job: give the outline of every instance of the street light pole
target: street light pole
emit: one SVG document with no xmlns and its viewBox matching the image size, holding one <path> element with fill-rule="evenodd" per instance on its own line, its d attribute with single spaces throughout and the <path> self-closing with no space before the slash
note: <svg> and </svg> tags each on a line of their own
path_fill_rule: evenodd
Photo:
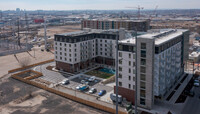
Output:
<svg viewBox="0 0 200 114">
<path fill-rule="evenodd" d="M 116 89 L 115 87 L 116 93 L 116 114 L 118 114 L 118 37 L 116 34 L 116 52 L 115 65 L 116 69 L 115 67 L 116 71 L 114 72 L 116 72 L 115 74 L 116 78 L 115 76 L 116 82 Z"/>
<path fill-rule="evenodd" d="M 136 63 L 135 61 L 136 66 L 135 69 L 136 69 L 135 82 L 135 113 L 137 114 L 137 27 L 136 29 L 136 34 L 135 38 L 136 46 L 136 53 L 135 51 L 136 58 L 135 56 L 136 59 Z"/>
</svg>

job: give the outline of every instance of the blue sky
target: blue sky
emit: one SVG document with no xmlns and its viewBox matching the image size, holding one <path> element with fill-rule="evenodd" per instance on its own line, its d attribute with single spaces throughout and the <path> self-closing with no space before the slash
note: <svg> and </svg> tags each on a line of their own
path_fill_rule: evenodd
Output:
<svg viewBox="0 0 200 114">
<path fill-rule="evenodd" d="M 48 10 L 68 10 L 85 9 L 102 10 L 123 9 L 128 9 L 124 7 L 134 7 L 139 5 L 144 7 L 144 9 L 154 9 L 158 4 L 158 9 L 200 9 L 200 0 L 0 0 L 0 10 L 14 10 L 17 8 L 19 8 L 29 10 L 35 10 L 39 9 Z"/>
</svg>

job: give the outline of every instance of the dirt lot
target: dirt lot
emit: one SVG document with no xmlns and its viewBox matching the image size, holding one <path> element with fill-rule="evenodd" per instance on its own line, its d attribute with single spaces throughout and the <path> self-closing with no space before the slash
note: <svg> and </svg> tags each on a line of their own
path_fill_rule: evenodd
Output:
<svg viewBox="0 0 200 114">
<path fill-rule="evenodd" d="M 80 31 L 77 29 L 81 29 L 81 26 L 79 25 L 68 25 L 64 26 L 59 26 L 51 27 L 47 27 L 47 36 L 54 36 L 56 34 L 65 33 L 69 32 Z M 42 28 L 43 29 L 39 29 L 38 35 L 40 36 L 44 36 L 44 29 Z"/>
<path fill-rule="evenodd" d="M 54 58 L 54 54 L 50 52 L 45 52 L 47 51 L 42 52 L 40 49 L 36 49 L 35 52 L 35 59 L 34 56 L 34 51 L 30 51 L 29 53 L 25 52 L 16 54 L 16 58 L 14 55 L 15 54 L 4 56 L 0 56 L 0 63 L 2 66 L 0 68 L 0 78 L 4 75 L 8 73 L 8 69 L 9 70 L 20 67 L 24 64 L 26 64 L 27 65 L 36 63 L 41 62 L 47 60 L 53 59 Z"/>
<path fill-rule="evenodd" d="M 48 92 L 32 86 L 21 82 L 11 78 L 6 79 L 2 80 L 0 80 L 0 114 L 28 114 L 26 113 L 33 114 L 37 114 L 41 113 L 48 114 L 98 114 L 107 113 L 102 111 L 101 111 L 73 101 L 67 99 L 57 95 Z M 32 95 L 29 97 L 25 97 L 30 94 Z"/>
</svg>

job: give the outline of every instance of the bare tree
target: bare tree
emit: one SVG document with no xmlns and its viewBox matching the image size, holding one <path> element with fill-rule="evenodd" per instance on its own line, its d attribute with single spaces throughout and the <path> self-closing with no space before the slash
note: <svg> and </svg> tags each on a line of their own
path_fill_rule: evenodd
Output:
<svg viewBox="0 0 200 114">
<path fill-rule="evenodd" d="M 31 58 L 27 57 L 22 59 L 19 61 L 19 65 L 22 67 L 26 67 L 25 66 L 29 65 L 30 61 L 30 59 Z"/>
</svg>

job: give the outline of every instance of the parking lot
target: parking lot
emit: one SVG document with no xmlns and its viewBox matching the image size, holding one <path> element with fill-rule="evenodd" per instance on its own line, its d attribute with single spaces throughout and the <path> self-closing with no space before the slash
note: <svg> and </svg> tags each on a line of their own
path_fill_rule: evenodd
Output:
<svg viewBox="0 0 200 114">
<path fill-rule="evenodd" d="M 80 82 L 83 81 L 83 80 L 88 83 L 89 89 L 87 89 L 83 91 L 80 92 L 84 93 L 89 94 L 89 90 L 92 88 L 94 88 L 98 91 L 93 94 L 92 95 L 96 97 L 97 96 L 98 96 L 99 91 L 104 90 L 106 90 L 106 93 L 110 93 L 113 89 L 113 87 L 109 86 L 108 86 L 101 84 L 101 81 L 104 79 L 97 77 L 96 76 L 94 81 L 89 81 L 88 79 L 93 76 L 83 74 L 85 73 L 82 73 L 74 75 L 69 75 L 65 73 L 63 73 L 47 70 L 46 67 L 50 65 L 54 65 L 54 63 L 50 63 L 48 64 L 42 65 L 34 68 L 34 70 L 38 71 L 43 73 L 44 76 L 40 77 L 42 79 L 50 82 L 54 84 L 59 84 L 59 86 L 64 86 L 62 87 L 73 89 L 75 91 L 80 91 L 76 89 L 76 87 L 82 84 L 84 84 Z M 65 78 L 69 79 L 70 83 L 68 84 L 62 85 L 58 83 L 62 82 L 62 80 L 67 79 Z M 108 96 L 110 95 L 105 95 Z"/>
<path fill-rule="evenodd" d="M 97 79 L 97 78 L 93 81 L 91 82 L 87 80 L 92 76 L 81 75 L 75 78 L 71 79 L 69 84 L 63 85 L 62 86 L 66 87 L 71 88 L 76 91 L 81 91 L 79 90 L 78 90 L 75 88 L 81 84 L 85 84 L 80 82 L 83 80 L 86 82 L 90 82 L 87 84 L 89 85 L 89 89 L 87 89 L 81 92 L 88 93 L 89 95 L 89 90 L 92 88 L 94 88 L 98 91 L 91 95 L 98 96 L 98 92 L 101 90 L 106 90 L 106 94 L 107 93 L 113 90 L 113 88 L 108 86 L 106 86 L 100 83 L 102 81 L 101 79 Z"/>
</svg>

